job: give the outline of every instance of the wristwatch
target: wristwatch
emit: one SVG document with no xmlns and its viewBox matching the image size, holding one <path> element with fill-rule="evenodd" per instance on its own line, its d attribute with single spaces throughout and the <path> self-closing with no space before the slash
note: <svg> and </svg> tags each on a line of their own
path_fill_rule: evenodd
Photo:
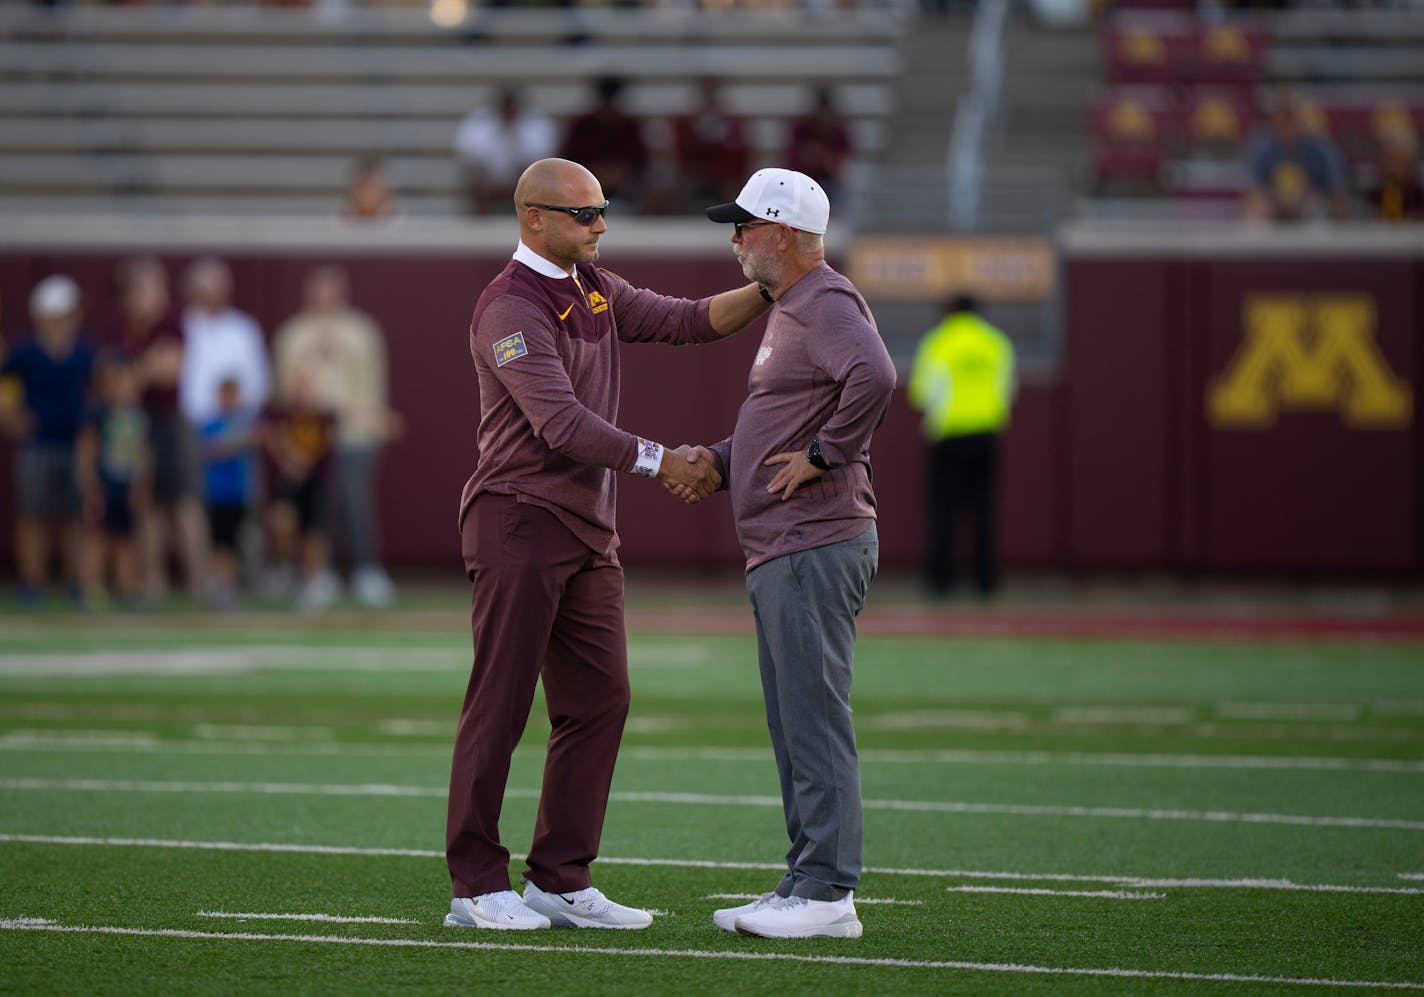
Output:
<svg viewBox="0 0 1424 997">
<path fill-rule="evenodd" d="M 775 303 L 776 300 L 765 285 L 759 283 L 758 285 L 759 293 L 764 300 L 769 303 Z"/>
<path fill-rule="evenodd" d="M 826 462 L 821 453 L 820 442 L 818 438 L 813 438 L 806 451 L 805 455 L 808 461 L 812 466 L 824 471 L 828 471 L 832 469 L 831 465 Z"/>
</svg>

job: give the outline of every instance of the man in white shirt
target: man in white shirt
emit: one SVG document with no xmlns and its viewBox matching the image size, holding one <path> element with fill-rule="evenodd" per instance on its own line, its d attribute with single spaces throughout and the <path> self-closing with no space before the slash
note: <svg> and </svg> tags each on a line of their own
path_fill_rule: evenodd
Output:
<svg viewBox="0 0 1424 997">
<path fill-rule="evenodd" d="M 478 215 L 507 208 L 518 178 L 528 165 L 554 155 L 558 135 L 552 120 L 540 111 L 523 107 L 515 90 L 506 88 L 499 92 L 495 107 L 477 107 L 459 125 L 454 140 L 454 151 L 462 169 L 469 213 Z"/>
<path fill-rule="evenodd" d="M 394 598 L 394 586 L 381 564 L 379 526 L 376 507 L 376 483 L 381 447 L 401 430 L 402 420 L 388 405 L 388 377 L 386 345 L 381 330 L 372 319 L 350 305 L 348 276 L 340 267 L 325 265 L 310 270 L 304 283 L 304 308 L 279 328 L 273 341 L 277 399 L 288 403 L 304 389 L 315 406 L 336 416 L 336 505 L 352 564 L 352 590 L 358 599 L 369 606 L 388 605 Z"/>
<path fill-rule="evenodd" d="M 188 420 L 199 427 L 219 413 L 219 390 L 223 381 L 231 377 L 239 384 L 242 407 L 254 413 L 265 405 L 271 388 L 268 355 L 260 328 L 253 318 L 231 306 L 232 275 L 225 263 L 213 257 L 195 260 L 185 273 L 184 290 L 188 305 L 182 316 L 185 351 L 179 386 L 180 406 Z"/>
</svg>

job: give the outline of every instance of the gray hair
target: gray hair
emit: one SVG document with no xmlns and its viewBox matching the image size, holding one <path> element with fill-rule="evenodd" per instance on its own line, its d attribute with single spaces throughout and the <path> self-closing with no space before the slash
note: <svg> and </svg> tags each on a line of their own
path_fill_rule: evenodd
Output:
<svg viewBox="0 0 1424 997">
<path fill-rule="evenodd" d="M 806 255 L 824 255 L 824 240 L 821 234 L 798 230 L 794 230 L 794 239 L 793 244 L 797 252 Z"/>
</svg>

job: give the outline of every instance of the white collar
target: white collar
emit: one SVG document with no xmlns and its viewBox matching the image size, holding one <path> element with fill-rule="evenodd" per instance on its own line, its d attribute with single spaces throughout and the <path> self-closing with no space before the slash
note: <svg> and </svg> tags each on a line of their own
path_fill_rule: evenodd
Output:
<svg viewBox="0 0 1424 997">
<path fill-rule="evenodd" d="M 567 278 L 572 276 L 572 271 L 565 271 L 552 262 L 541 256 L 524 244 L 521 238 L 513 255 L 513 259 L 529 267 L 541 275 L 552 278 Z"/>
</svg>

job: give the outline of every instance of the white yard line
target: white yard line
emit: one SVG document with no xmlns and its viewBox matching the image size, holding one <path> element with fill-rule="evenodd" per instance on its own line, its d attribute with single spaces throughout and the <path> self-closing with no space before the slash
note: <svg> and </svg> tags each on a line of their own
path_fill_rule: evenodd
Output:
<svg viewBox="0 0 1424 997">
<path fill-rule="evenodd" d="M 869 874 L 932 878 L 1101 883 L 1138 888 L 1248 889 L 1335 893 L 1424 895 L 1424 888 L 1305 884 L 1277 878 L 1212 879 L 1208 878 L 1157 878 L 1128 876 L 1014 872 L 982 870 L 868 867 L 864 871 Z M 444 859 L 444 852 L 435 850 L 276 843 L 253 843 L 141 838 L 0 834 L 0 844 L 8 843 L 82 846 L 162 848 L 233 852 L 306 854 L 340 856 Z M 705 860 L 701 859 L 599 856 L 599 864 L 641 867 L 664 867 L 785 872 L 785 863 Z M 511 859 L 521 862 L 526 856 L 513 852 Z M 760 895 L 747 894 L 746 900 Z"/>
<path fill-rule="evenodd" d="M 392 924 L 420 924 L 419 920 L 371 916 L 345 916 L 320 913 L 266 913 L 203 911 L 195 911 L 193 916 L 217 919 L 240 920 L 278 920 L 331 923 Z"/>
<path fill-rule="evenodd" d="M 1409 880 L 1424 880 L 1424 873 L 1400 873 L 1398 878 Z"/>
<path fill-rule="evenodd" d="M 1102 753 L 984 750 L 860 749 L 859 756 L 863 764 L 997 765 L 1153 768 L 1330 771 L 1424 774 L 1424 760 L 1191 754 Z M 14 728 L 0 736 L 0 751 L 22 752 L 51 751 L 192 754 L 358 756 L 397 757 L 449 755 L 449 744 L 415 745 L 400 743 L 314 743 L 310 740 L 272 741 L 163 740 L 149 731 Z M 620 759 L 655 761 L 685 760 L 766 764 L 772 759 L 768 748 L 623 746 Z M 381 730 L 394 736 L 453 737 L 453 725 L 444 721 L 400 720 L 382 721 Z M 526 750 L 538 750 L 540 746 L 532 743 Z"/>
<path fill-rule="evenodd" d="M 880 905 L 917 906 L 923 904 L 923 900 L 903 900 L 892 898 L 870 897 L 864 897 L 857 895 L 854 899 L 855 904 Z M 753 893 L 715 893 L 706 895 L 703 899 L 716 900 L 755 900 L 760 898 L 763 894 Z"/>
<path fill-rule="evenodd" d="M 1424 830 L 1424 821 L 1353 816 L 1320 816 L 1245 812 L 992 803 L 958 801 L 888 800 L 866 799 L 862 804 L 864 809 L 901 812 L 1166 821 L 1180 821 L 1419 831 Z M 216 781 L 100 780 L 20 778 L 0 780 L 0 790 L 63 792 L 228 794 L 372 797 L 445 798 L 447 787 L 427 787 L 377 783 L 344 784 Z M 782 808 L 779 796 L 757 795 L 616 791 L 609 796 L 613 802 L 687 806 L 737 806 Z M 506 799 L 539 799 L 539 790 L 514 788 L 506 790 Z"/>
<path fill-rule="evenodd" d="M 296 756 L 407 758 L 414 757 L 444 757 L 450 754 L 450 743 L 423 745 L 405 743 L 346 743 L 334 741 L 280 741 L 274 740 L 212 741 L 202 740 L 164 741 L 149 733 L 116 731 L 107 735 L 102 732 L 49 731 L 23 728 L 12 730 L 0 736 L 0 751 L 20 753 L 63 752 L 87 752 L 173 755 Z M 454 730 L 452 725 L 443 724 L 447 734 Z"/>
<path fill-rule="evenodd" d="M 1001 750 L 917 750 L 873 749 L 859 750 L 860 760 L 865 763 L 970 765 L 975 764 L 1003 765 L 1172 768 L 1357 771 L 1424 773 L 1424 761 L 1417 760 L 1187 754 L 1090 753 Z M 769 749 L 704 747 L 674 748 L 643 746 L 625 746 L 620 751 L 620 758 L 653 760 L 766 761 L 770 759 Z"/>
<path fill-rule="evenodd" d="M 1357 704 L 1291 703 L 1261 702 L 1248 703 L 1238 702 L 1217 703 L 1215 711 L 1219 718 L 1229 720 L 1282 720 L 1339 722 L 1350 723 L 1357 721 L 1363 712 L 1363 707 Z"/>
<path fill-rule="evenodd" d="M 144 929 L 109 926 L 66 925 L 33 918 L 0 919 L 0 930 L 87 934 L 232 942 L 251 942 L 494 951 L 676 959 L 699 959 L 713 961 L 782 961 L 798 963 L 1036 975 L 1079 976 L 1111 978 L 1181 980 L 1307 986 L 1424 990 L 1424 983 L 1408 981 L 1371 981 L 1224 973 L 1207 973 L 1119 968 L 1060 967 L 940 960 L 877 959 L 864 957 L 803 954 L 761 951 L 674 949 L 544 945 L 495 942 L 360 938 L 337 936 L 210 932 L 173 929 Z"/>
<path fill-rule="evenodd" d="M 1153 892 L 1056 890 L 1041 888 L 1021 888 L 966 885 L 947 887 L 946 892 L 1003 894 L 1113 899 L 1126 900 L 1163 899 L 1168 894 Z"/>
<path fill-rule="evenodd" d="M 160 651 L 152 650 L 0 654 L 0 677 L 84 678 L 98 676 L 188 676 L 195 677 L 272 672 L 452 672 L 469 671 L 467 652 L 434 648 L 322 648 L 297 645 L 266 645 L 236 648 L 197 648 Z"/>
</svg>

